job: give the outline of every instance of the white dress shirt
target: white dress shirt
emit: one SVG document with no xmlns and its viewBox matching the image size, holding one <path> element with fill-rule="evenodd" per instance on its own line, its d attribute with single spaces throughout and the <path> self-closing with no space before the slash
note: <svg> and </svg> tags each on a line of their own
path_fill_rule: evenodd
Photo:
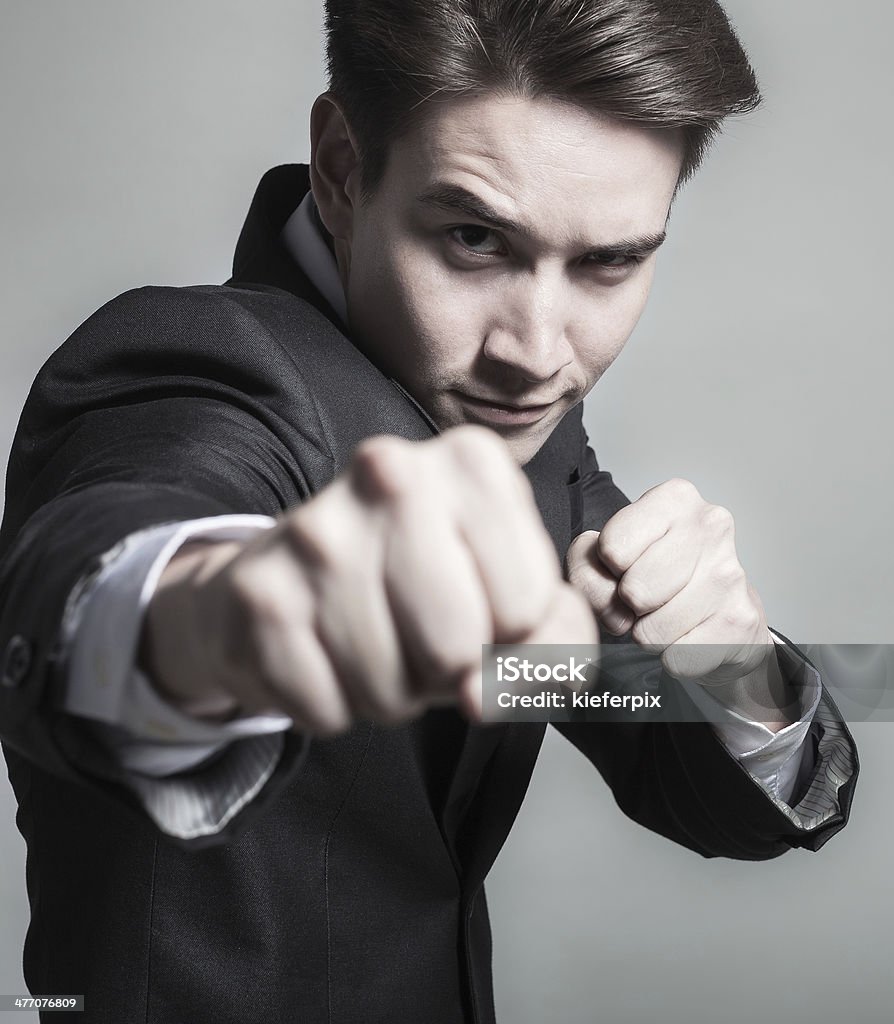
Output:
<svg viewBox="0 0 894 1024">
<path fill-rule="evenodd" d="M 165 702 L 135 664 L 142 618 L 163 570 L 178 548 L 190 539 L 242 540 L 273 525 L 273 518 L 254 515 L 225 515 L 155 526 L 129 535 L 106 554 L 101 570 L 87 588 L 75 588 L 63 621 L 63 636 L 70 652 L 65 705 L 69 712 L 91 720 L 93 729 L 115 752 L 146 809 L 161 830 L 186 838 L 219 831 L 261 788 L 272 773 L 283 746 L 283 735 L 293 721 L 282 714 L 261 715 L 214 723 L 189 717 Z M 784 812 L 802 771 L 813 770 L 812 756 L 805 741 L 820 699 L 819 676 L 806 665 L 806 684 L 800 691 L 802 718 L 777 733 L 722 706 L 695 682 L 681 681 L 696 702 L 713 707 L 712 726 L 724 744 Z M 313 221 L 313 196 L 309 192 L 284 226 L 282 238 L 287 250 L 346 326 L 348 313 L 335 259 Z M 224 753 L 198 773 L 190 771 L 220 752 Z"/>
</svg>

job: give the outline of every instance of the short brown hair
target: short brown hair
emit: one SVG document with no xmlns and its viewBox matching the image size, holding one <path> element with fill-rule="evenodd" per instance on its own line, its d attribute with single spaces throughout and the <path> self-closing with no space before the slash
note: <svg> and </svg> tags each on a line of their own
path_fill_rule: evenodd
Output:
<svg viewBox="0 0 894 1024">
<path fill-rule="evenodd" d="M 327 59 L 330 90 L 342 105 L 360 150 L 362 188 L 368 198 L 382 179 L 390 143 L 423 120 L 428 104 L 485 90 L 567 100 L 620 119 L 658 127 L 682 129 L 685 148 L 680 183 L 688 179 L 701 162 L 724 117 L 756 108 L 761 99 L 753 69 L 720 4 L 714 0 L 326 0 Z"/>
</svg>

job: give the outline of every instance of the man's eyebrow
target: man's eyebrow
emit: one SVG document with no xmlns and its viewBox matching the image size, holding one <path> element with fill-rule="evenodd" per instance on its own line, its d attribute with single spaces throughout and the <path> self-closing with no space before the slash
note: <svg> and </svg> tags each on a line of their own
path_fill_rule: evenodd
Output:
<svg viewBox="0 0 894 1024">
<path fill-rule="evenodd" d="M 462 214 L 484 223 L 495 229 L 523 236 L 530 234 L 524 226 L 497 213 L 483 199 L 459 185 L 444 183 L 436 183 L 417 196 L 417 202 L 449 212 Z M 637 256 L 644 257 L 655 251 L 665 240 L 667 232 L 663 231 L 634 238 L 625 238 L 613 242 L 594 245 L 587 248 L 587 253 L 604 258 L 623 256 Z"/>
<path fill-rule="evenodd" d="M 450 212 L 461 213 L 482 221 L 497 229 L 512 233 L 523 235 L 528 234 L 523 226 L 498 214 L 480 197 L 458 185 L 443 183 L 437 183 L 416 197 L 418 202 Z"/>
<path fill-rule="evenodd" d="M 657 233 L 641 236 L 636 238 L 624 239 L 609 244 L 597 245 L 588 251 L 603 258 L 609 258 L 617 256 L 632 256 L 645 257 L 658 249 L 666 239 L 666 231 L 663 230 Z"/>
</svg>

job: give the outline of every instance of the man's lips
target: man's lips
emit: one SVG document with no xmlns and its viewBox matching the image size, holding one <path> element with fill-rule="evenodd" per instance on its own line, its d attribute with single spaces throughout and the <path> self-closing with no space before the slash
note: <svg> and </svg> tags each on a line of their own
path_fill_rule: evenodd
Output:
<svg viewBox="0 0 894 1024">
<path fill-rule="evenodd" d="M 473 418 L 492 426 L 507 425 L 529 425 L 543 418 L 556 402 L 538 403 L 512 403 L 500 402 L 490 398 L 483 398 L 460 392 L 455 392 L 464 406 Z"/>
</svg>

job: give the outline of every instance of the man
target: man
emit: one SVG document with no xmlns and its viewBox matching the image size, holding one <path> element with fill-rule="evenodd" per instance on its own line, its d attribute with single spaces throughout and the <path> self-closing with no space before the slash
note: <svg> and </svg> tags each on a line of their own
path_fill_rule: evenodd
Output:
<svg viewBox="0 0 894 1024">
<path fill-rule="evenodd" d="M 624 346 L 643 308 L 676 188 L 695 170 L 721 118 L 758 100 L 751 69 L 720 9 L 711 0 L 454 4 L 439 10 L 421 2 L 328 5 L 330 87 L 311 111 L 311 166 L 276 168 L 264 176 L 245 225 L 228 285 L 126 292 L 97 312 L 48 360 L 27 401 L 12 454 L 2 542 L 2 736 L 28 849 L 32 923 L 25 949 L 26 980 L 34 993 L 84 992 L 89 1020 L 493 1021 L 484 879 L 518 811 L 543 738 L 543 725 L 478 725 L 482 643 L 619 643 L 628 678 L 661 668 L 661 684 L 726 711 L 726 721 L 708 723 L 566 723 L 557 727 L 596 765 L 631 818 L 707 856 L 771 858 L 794 846 L 817 849 L 845 823 L 858 767 L 851 739 L 797 649 L 774 635 L 735 554 L 731 514 L 706 502 L 687 481 L 665 481 L 631 504 L 600 468 L 581 428 L 581 401 Z M 769 709 L 768 722 L 742 720 L 755 706 Z"/>
</svg>

